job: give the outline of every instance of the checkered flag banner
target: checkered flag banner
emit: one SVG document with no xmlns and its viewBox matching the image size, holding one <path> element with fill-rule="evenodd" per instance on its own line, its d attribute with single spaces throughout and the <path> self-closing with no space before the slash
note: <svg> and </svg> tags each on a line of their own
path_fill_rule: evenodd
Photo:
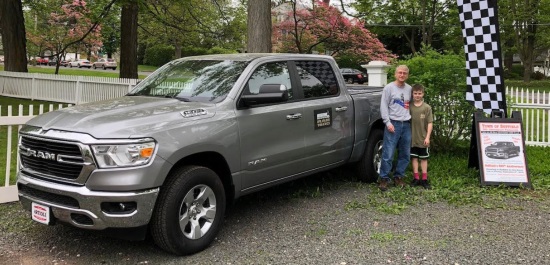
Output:
<svg viewBox="0 0 550 265">
<path fill-rule="evenodd" d="M 467 85 L 466 100 L 471 102 L 477 109 L 481 109 L 486 113 L 490 114 L 494 110 L 499 110 L 506 113 L 506 105 L 503 80 L 502 77 L 502 69 L 497 11 L 497 0 L 457 0 L 465 50 L 467 75 Z"/>
</svg>

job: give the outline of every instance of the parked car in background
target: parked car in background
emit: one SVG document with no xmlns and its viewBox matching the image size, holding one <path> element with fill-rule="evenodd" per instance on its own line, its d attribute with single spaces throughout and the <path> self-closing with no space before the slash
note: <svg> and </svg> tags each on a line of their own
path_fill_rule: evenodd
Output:
<svg viewBox="0 0 550 265">
<path fill-rule="evenodd" d="M 47 65 L 52 66 L 58 65 L 57 64 L 57 58 L 53 57 L 55 58 L 52 58 L 52 59 L 48 61 Z"/>
<path fill-rule="evenodd" d="M 104 59 L 106 58 L 102 58 L 92 64 L 92 66 L 94 69 L 99 68 L 105 69 L 110 68 L 114 70 L 116 70 L 117 66 L 117 64 L 115 60 L 110 58 Z"/>
<path fill-rule="evenodd" d="M 60 66 L 67 67 L 71 61 L 72 60 L 61 60 L 60 65 Z"/>
<path fill-rule="evenodd" d="M 37 57 L 36 60 L 36 64 L 39 65 L 48 65 L 49 59 L 45 57 Z"/>
<path fill-rule="evenodd" d="M 340 69 L 346 83 L 350 84 L 355 83 L 362 84 L 368 81 L 368 78 L 366 74 L 359 70 L 350 68 L 342 68 Z"/>
<path fill-rule="evenodd" d="M 74 67 L 78 67 L 79 68 L 84 67 L 91 68 L 92 66 L 92 65 L 89 60 L 83 59 L 79 60 L 77 60 L 75 61 L 69 62 L 69 66 L 70 68 Z"/>
</svg>

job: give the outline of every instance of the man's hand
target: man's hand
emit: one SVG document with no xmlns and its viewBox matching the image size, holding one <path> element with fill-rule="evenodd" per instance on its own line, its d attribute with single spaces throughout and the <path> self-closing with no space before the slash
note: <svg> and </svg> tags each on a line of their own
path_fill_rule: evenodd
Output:
<svg viewBox="0 0 550 265">
<path fill-rule="evenodd" d="M 395 132 L 395 128 L 394 128 L 393 124 L 389 123 L 387 126 L 387 128 L 390 133 L 394 133 Z"/>
</svg>

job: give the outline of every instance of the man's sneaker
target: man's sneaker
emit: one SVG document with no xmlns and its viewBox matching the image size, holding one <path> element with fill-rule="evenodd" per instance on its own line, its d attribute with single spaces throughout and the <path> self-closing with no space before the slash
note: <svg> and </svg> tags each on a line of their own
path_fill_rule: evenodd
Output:
<svg viewBox="0 0 550 265">
<path fill-rule="evenodd" d="M 380 179 L 379 184 L 378 186 L 381 191 L 387 191 L 388 187 L 388 182 L 390 182 L 386 179 Z"/>
<path fill-rule="evenodd" d="M 395 186 L 401 188 L 405 187 L 406 185 L 402 177 L 395 177 L 394 180 Z"/>
<path fill-rule="evenodd" d="M 415 187 L 420 186 L 420 182 L 422 182 L 418 179 L 413 179 L 411 183 L 411 186 Z"/>
<path fill-rule="evenodd" d="M 420 182 L 420 186 L 424 187 L 426 189 L 431 189 L 431 187 L 428 181 L 429 180 L 421 180 Z"/>
</svg>

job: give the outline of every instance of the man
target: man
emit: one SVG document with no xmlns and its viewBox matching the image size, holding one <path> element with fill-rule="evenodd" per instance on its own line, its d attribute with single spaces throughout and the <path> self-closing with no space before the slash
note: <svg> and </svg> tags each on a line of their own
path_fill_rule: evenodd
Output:
<svg viewBox="0 0 550 265">
<path fill-rule="evenodd" d="M 395 150 L 397 149 L 398 153 L 398 158 L 396 168 L 393 176 L 395 185 L 401 188 L 405 186 L 404 178 L 406 169 L 410 160 L 411 132 L 409 105 L 411 98 L 411 86 L 405 82 L 409 75 L 409 68 L 405 65 L 399 65 L 395 71 L 395 81 L 388 84 L 384 87 L 382 94 L 380 110 L 385 127 L 383 139 L 382 156 L 380 171 L 380 176 L 379 189 L 383 191 L 387 191 L 390 180 L 390 174 Z"/>
</svg>

